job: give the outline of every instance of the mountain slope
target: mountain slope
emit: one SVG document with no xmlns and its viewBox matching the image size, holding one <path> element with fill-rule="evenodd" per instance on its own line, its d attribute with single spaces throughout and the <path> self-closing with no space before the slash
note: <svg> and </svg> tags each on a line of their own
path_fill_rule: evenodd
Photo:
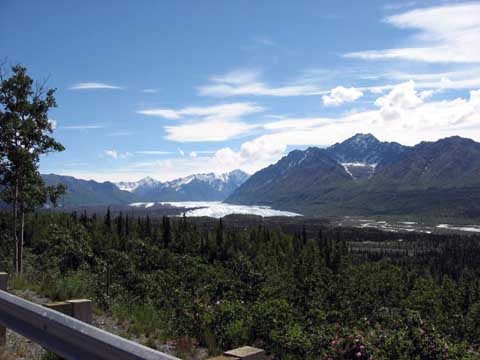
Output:
<svg viewBox="0 0 480 360">
<path fill-rule="evenodd" d="M 308 214 L 350 214 L 354 215 L 377 214 L 454 214 L 462 216 L 480 216 L 480 144 L 472 140 L 458 137 L 452 137 L 433 142 L 423 142 L 411 148 L 400 148 L 393 144 L 393 153 L 368 136 L 367 146 L 362 142 L 362 149 L 368 148 L 371 143 L 378 153 L 373 150 L 361 152 L 355 157 L 353 151 L 349 157 L 347 147 L 337 145 L 335 150 L 311 148 L 304 151 L 293 151 L 276 163 L 254 174 L 228 198 L 227 202 L 243 204 L 270 205 L 280 209 L 302 212 Z M 340 163 L 332 158 L 333 154 L 340 160 L 380 162 L 375 166 L 364 163 Z M 365 174 L 360 174 L 364 169 L 351 172 L 352 166 L 369 166 L 375 170 Z M 354 149 L 358 142 L 354 141 Z"/>
<path fill-rule="evenodd" d="M 101 183 L 91 180 L 90 181 L 75 178 L 70 176 L 66 176 L 51 174 L 43 174 L 42 177 L 47 185 L 55 185 L 60 183 L 65 184 L 67 188 L 65 196 L 63 196 L 60 202 L 63 206 L 96 205 L 123 205 L 135 201 L 135 196 L 128 192 L 120 190 L 116 185 L 110 182 L 105 182 Z"/>
<path fill-rule="evenodd" d="M 283 207 L 293 199 L 300 202 L 311 201 L 316 199 L 342 185 L 346 185 L 354 181 L 352 177 L 343 166 L 331 158 L 325 150 L 312 147 L 304 151 L 296 150 L 291 152 L 276 163 L 254 174 L 225 201 L 233 203 L 274 205 Z"/>
<path fill-rule="evenodd" d="M 393 162 L 383 162 L 378 165 L 372 181 L 373 186 L 379 186 L 401 190 L 435 188 L 451 188 L 480 186 L 480 144 L 470 139 L 455 136 L 432 142 L 423 142 L 408 150 Z"/>
<path fill-rule="evenodd" d="M 340 163 L 353 163 L 376 164 L 387 161 L 392 161 L 396 159 L 409 148 L 394 142 L 381 142 L 371 134 L 360 134 L 360 133 L 340 143 L 335 144 L 326 149 L 327 154 Z"/>
</svg>

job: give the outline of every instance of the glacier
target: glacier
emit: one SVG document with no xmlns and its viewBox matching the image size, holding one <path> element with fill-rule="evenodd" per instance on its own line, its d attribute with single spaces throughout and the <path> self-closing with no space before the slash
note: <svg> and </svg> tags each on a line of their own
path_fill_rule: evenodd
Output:
<svg viewBox="0 0 480 360">
<path fill-rule="evenodd" d="M 221 218 L 225 216 L 233 214 L 248 215 L 255 215 L 264 217 L 283 216 L 288 217 L 303 216 L 297 213 L 272 209 L 268 206 L 258 206 L 236 205 L 215 201 L 186 201 L 184 202 L 158 202 L 158 204 L 167 205 L 183 208 L 193 208 L 183 213 L 188 217 L 204 217 Z M 153 203 L 133 203 L 129 206 L 149 208 L 153 206 Z"/>
</svg>

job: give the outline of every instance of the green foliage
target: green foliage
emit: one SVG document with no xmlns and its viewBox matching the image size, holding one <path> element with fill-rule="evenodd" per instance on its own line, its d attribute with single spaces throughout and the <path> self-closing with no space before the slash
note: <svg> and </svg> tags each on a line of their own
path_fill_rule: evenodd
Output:
<svg viewBox="0 0 480 360">
<path fill-rule="evenodd" d="M 186 219 L 135 217 L 109 211 L 106 216 L 82 214 L 42 213 L 27 217 L 26 230 L 28 249 L 28 275 L 15 281 L 15 287 L 24 288 L 36 283 L 36 289 L 54 299 L 85 297 L 93 299 L 96 305 L 116 316 L 130 334 L 145 335 L 154 347 L 158 340 L 176 339 L 183 355 L 190 353 L 195 344 L 205 345 L 213 355 L 237 346 L 249 344 L 264 348 L 279 359 L 472 359 L 479 356 L 480 300 L 480 238 L 419 234 L 402 234 L 402 243 L 394 240 L 397 235 L 368 230 L 323 228 L 312 237 L 308 226 L 290 229 L 289 233 L 262 225 L 232 226 L 223 221 L 215 224 L 198 224 Z M 365 243 L 383 245 L 381 253 Z"/>
<path fill-rule="evenodd" d="M 54 128 L 48 117 L 49 110 L 57 105 L 54 96 L 55 89 L 45 89 L 41 86 L 34 87 L 34 81 L 27 73 L 26 68 L 16 64 L 11 69 L 11 74 L 10 78 L 4 78 L 3 69 L 0 69 L 0 199 L 12 204 L 12 237 L 16 247 L 15 256 L 15 271 L 20 274 L 23 270 L 23 237 L 24 229 L 23 217 L 26 212 L 31 211 L 49 200 L 55 204 L 58 198 L 64 191 L 64 187 L 46 187 L 38 169 L 40 156 L 52 152 L 63 151 L 64 147 L 51 136 Z M 18 223 L 17 219 L 21 219 L 20 240 L 18 238 Z"/>
<path fill-rule="evenodd" d="M 92 285 L 90 281 L 88 272 L 78 271 L 65 276 L 59 276 L 58 278 L 44 277 L 42 282 L 40 285 L 40 291 L 49 298 L 56 301 L 61 301 L 71 299 L 78 299 L 89 298 L 93 295 Z"/>
<path fill-rule="evenodd" d="M 249 312 L 247 307 L 240 301 L 229 301 L 228 300 L 216 304 L 206 311 L 203 321 L 205 322 L 205 326 L 214 334 L 217 343 L 221 348 L 226 349 L 238 347 L 250 342 L 251 338 L 252 322 L 251 315 Z"/>
</svg>

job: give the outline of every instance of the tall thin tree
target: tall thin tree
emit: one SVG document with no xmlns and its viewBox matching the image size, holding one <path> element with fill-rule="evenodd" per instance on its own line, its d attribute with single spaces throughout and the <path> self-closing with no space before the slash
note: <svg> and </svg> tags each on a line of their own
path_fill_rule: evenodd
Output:
<svg viewBox="0 0 480 360">
<path fill-rule="evenodd" d="M 55 89 L 45 89 L 43 85 L 34 85 L 33 79 L 28 75 L 25 67 L 18 65 L 11 67 L 11 76 L 7 79 L 1 67 L 0 72 L 0 185 L 2 185 L 2 199 L 12 205 L 12 231 L 15 247 L 14 267 L 17 273 L 22 273 L 23 247 L 23 221 L 25 212 L 46 202 L 47 198 L 57 191 L 46 187 L 40 175 L 38 168 L 41 155 L 56 151 L 63 151 L 64 147 L 51 136 L 54 128 L 48 117 L 49 110 L 57 105 L 54 96 Z M 20 218 L 21 226 L 20 240 L 18 234 L 18 223 Z"/>
</svg>

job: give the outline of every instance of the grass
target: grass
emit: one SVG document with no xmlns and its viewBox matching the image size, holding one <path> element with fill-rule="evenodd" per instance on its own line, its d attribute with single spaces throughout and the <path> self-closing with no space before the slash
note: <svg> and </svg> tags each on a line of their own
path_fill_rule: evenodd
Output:
<svg viewBox="0 0 480 360">
<path fill-rule="evenodd" d="M 166 339 L 165 325 L 166 323 L 164 319 L 162 319 L 161 314 L 153 305 L 147 304 L 114 304 L 111 309 L 113 316 L 120 320 L 118 321 L 128 322 L 128 333 L 132 334 L 136 336 L 144 335 L 148 338 L 153 338 Z"/>
<path fill-rule="evenodd" d="M 76 272 L 57 279 L 49 278 L 44 278 L 39 287 L 39 292 L 43 295 L 55 301 L 61 301 L 70 299 L 91 298 L 92 293 L 90 284 L 88 280 L 88 275 L 82 272 Z"/>
<path fill-rule="evenodd" d="M 38 285 L 37 285 L 27 277 L 22 275 L 18 275 L 10 277 L 8 285 L 10 289 L 19 290 L 30 290 L 35 291 L 39 290 L 39 289 Z"/>
<path fill-rule="evenodd" d="M 109 304 L 109 311 L 125 331 L 125 335 L 135 341 L 139 341 L 143 342 L 150 347 L 156 349 L 169 338 L 169 327 L 167 317 L 160 311 L 151 304 L 131 303 L 116 302 L 118 303 Z M 16 290 L 30 290 L 53 301 L 62 301 L 70 299 L 74 299 L 85 298 L 94 299 L 93 285 L 88 273 L 81 271 L 73 272 L 65 275 L 59 276 L 52 275 L 44 276 L 36 274 L 32 271 L 27 271 L 24 276 L 18 276 L 12 277 L 9 283 L 10 288 Z M 180 354 L 185 355 L 190 353 L 195 349 L 192 340 L 184 339 L 179 341 L 176 347 Z M 45 360 L 53 360 L 58 358 L 55 354 L 47 352 L 42 359 Z M 99 315 L 104 312 L 99 308 L 94 306 L 94 311 Z"/>
</svg>

